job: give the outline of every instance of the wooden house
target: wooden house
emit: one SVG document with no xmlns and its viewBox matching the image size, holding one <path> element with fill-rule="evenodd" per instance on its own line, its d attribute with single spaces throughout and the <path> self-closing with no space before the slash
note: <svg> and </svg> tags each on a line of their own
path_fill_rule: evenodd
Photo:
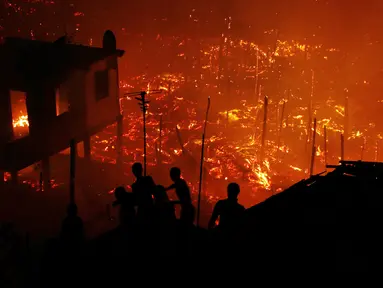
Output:
<svg viewBox="0 0 383 288">
<path fill-rule="evenodd" d="M 71 139 L 84 143 L 84 156 L 90 158 L 90 137 L 107 126 L 117 122 L 118 138 L 117 148 L 121 150 L 122 128 L 122 120 L 119 97 L 118 58 L 123 56 L 124 52 L 116 49 L 116 40 L 114 34 L 108 30 L 104 35 L 102 48 L 90 47 L 68 43 L 65 36 L 54 42 L 46 42 L 7 37 L 0 47 L 0 169 L 2 173 L 7 171 L 11 173 L 13 181 L 17 182 L 17 172 L 24 168 L 41 161 L 43 167 L 44 183 L 50 182 L 49 157 L 69 147 Z M 22 134 L 16 130 L 22 126 Z"/>
</svg>

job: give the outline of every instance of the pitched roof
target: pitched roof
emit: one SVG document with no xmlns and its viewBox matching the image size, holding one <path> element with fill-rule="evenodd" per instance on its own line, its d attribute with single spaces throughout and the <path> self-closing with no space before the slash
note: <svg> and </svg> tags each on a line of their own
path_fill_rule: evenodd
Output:
<svg viewBox="0 0 383 288">
<path fill-rule="evenodd" d="M 50 81 L 59 82 L 73 70 L 82 69 L 87 69 L 92 64 L 113 55 L 123 57 L 124 51 L 120 50 L 111 50 L 80 45 L 72 44 L 68 44 L 64 41 L 48 42 L 17 38 L 6 38 L 4 42 L 0 47 L 0 71 L 2 78 L 0 81 L 4 81 L 10 88 L 21 90 L 30 81 L 35 81 L 40 78 L 43 81 Z"/>
</svg>

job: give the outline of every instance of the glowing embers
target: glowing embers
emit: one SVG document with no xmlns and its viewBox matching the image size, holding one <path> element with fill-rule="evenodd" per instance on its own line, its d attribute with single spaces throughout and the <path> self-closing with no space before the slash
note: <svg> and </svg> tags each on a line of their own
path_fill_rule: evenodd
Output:
<svg viewBox="0 0 383 288">
<path fill-rule="evenodd" d="M 26 94 L 25 92 L 17 91 L 11 91 L 11 101 L 12 115 L 12 119 L 14 139 L 18 139 L 26 136 L 29 135 L 29 124 L 26 103 Z"/>
</svg>

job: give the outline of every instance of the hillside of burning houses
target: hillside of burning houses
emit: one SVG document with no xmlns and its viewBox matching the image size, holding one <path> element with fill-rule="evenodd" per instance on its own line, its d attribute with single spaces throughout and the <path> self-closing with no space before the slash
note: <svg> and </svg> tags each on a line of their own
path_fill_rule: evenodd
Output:
<svg viewBox="0 0 383 288">
<path fill-rule="evenodd" d="M 127 50 L 126 57 L 120 62 L 121 105 L 124 116 L 124 152 L 125 172 L 129 175 L 129 164 L 143 159 L 143 132 L 141 112 L 134 97 L 124 96 L 128 92 L 147 91 L 150 102 L 147 114 L 147 138 L 148 173 L 154 174 L 176 164 L 184 170 L 184 176 L 196 190 L 198 183 L 198 168 L 200 160 L 202 131 L 208 97 L 211 96 L 211 109 L 209 114 L 206 139 L 204 184 L 206 194 L 212 196 L 222 195 L 227 181 L 238 181 L 242 185 L 247 204 L 253 204 L 287 187 L 297 180 L 324 171 L 326 163 L 335 164 L 343 157 L 347 159 L 380 160 L 381 127 L 379 123 L 380 91 L 380 43 L 367 35 L 356 47 L 336 47 L 315 38 L 295 40 L 285 34 L 286 30 L 265 30 L 258 40 L 238 37 L 241 33 L 233 31 L 239 25 L 232 23 L 231 17 L 226 17 L 222 36 L 210 38 L 178 34 L 171 37 L 168 33 L 133 33 L 124 28 L 118 31 L 119 46 Z M 102 133 L 93 138 L 93 155 L 97 160 L 115 163 L 115 127 L 111 126 Z M 17 103 L 13 114 L 16 134 L 23 134 L 28 125 L 24 103 Z M 84 13 L 74 12 L 74 22 L 85 22 Z M 188 19 L 193 23 L 199 22 L 194 8 Z M 82 35 L 89 40 L 86 44 L 97 45 L 97 39 Z M 154 90 L 162 90 L 161 94 L 149 94 Z M 76 31 L 81 31 L 82 25 L 76 23 Z M 167 179 L 168 175 L 160 175 L 158 180 Z M 341 139 L 344 134 L 343 149 Z M 314 131 L 316 136 L 313 144 Z"/>
<path fill-rule="evenodd" d="M 296 41 L 282 40 L 276 31 L 266 31 L 270 40 L 270 45 L 260 45 L 223 34 L 221 38 L 200 40 L 177 37 L 162 37 L 158 35 L 146 48 L 131 52 L 130 57 L 148 53 L 148 63 L 143 71 L 130 66 L 129 72 L 123 71 L 120 76 L 121 105 L 124 116 L 124 161 L 127 166 L 135 161 L 143 161 L 143 132 L 141 112 L 134 97 L 125 96 L 126 92 L 147 91 L 150 102 L 147 114 L 147 152 L 149 173 L 156 173 L 159 165 L 177 165 L 186 170 L 185 175 L 196 189 L 201 145 L 201 136 L 207 101 L 207 97 L 211 96 L 211 110 L 209 114 L 206 140 L 205 171 L 204 178 L 214 192 L 204 191 L 214 196 L 216 191 L 223 191 L 226 181 L 237 181 L 241 183 L 249 202 L 258 201 L 313 173 L 324 172 L 326 163 L 337 163 L 341 158 L 341 135 L 344 134 L 344 158 L 350 159 L 378 160 L 380 135 L 372 114 L 360 118 L 361 103 L 355 95 L 355 91 L 366 93 L 370 83 L 366 81 L 357 83 L 358 73 L 348 72 L 347 78 L 340 66 L 345 56 L 339 49 L 322 45 L 307 45 Z M 105 132 L 93 138 L 93 156 L 99 160 L 115 163 L 115 147 L 114 126 L 110 126 Z M 14 127 L 22 132 L 27 123 L 21 109 L 17 109 L 22 113 L 14 121 Z M 162 90 L 160 94 L 150 94 L 150 90 Z M 316 120 L 315 139 L 313 144 L 314 120 Z M 312 172 L 309 165 L 313 158 L 314 162 Z"/>
</svg>

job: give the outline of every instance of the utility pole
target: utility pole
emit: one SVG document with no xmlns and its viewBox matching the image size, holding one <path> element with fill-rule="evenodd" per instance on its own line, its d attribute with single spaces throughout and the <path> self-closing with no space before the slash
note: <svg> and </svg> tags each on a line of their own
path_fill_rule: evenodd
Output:
<svg viewBox="0 0 383 288">
<path fill-rule="evenodd" d="M 137 96 L 136 99 L 139 103 L 140 108 L 143 113 L 143 123 L 144 143 L 144 176 L 146 176 L 147 168 L 147 154 L 146 149 L 147 151 L 146 124 L 146 113 L 148 108 L 148 104 L 151 102 L 146 99 L 147 94 L 149 93 L 145 91 L 140 91 L 142 92 L 138 92 L 126 93 L 125 96 Z M 150 94 L 158 94 L 162 93 L 162 90 L 150 90 Z"/>
</svg>

